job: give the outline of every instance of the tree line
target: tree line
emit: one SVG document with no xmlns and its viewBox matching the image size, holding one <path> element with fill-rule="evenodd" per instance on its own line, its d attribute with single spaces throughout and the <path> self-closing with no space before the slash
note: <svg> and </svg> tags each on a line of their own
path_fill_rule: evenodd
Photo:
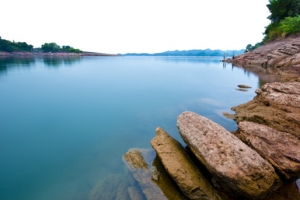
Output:
<svg viewBox="0 0 300 200">
<path fill-rule="evenodd" d="M 18 51 L 27 52 L 31 52 L 33 49 L 33 45 L 28 44 L 25 42 L 19 42 L 11 41 L 3 39 L 0 36 L 0 51 L 11 52 Z M 77 49 L 67 45 L 68 46 L 63 46 L 61 47 L 57 44 L 53 42 L 51 43 L 44 43 L 40 48 L 36 48 L 35 50 L 45 52 L 54 52 L 52 53 L 59 52 L 78 53 L 79 53 L 83 52 L 79 49 Z"/>
<path fill-rule="evenodd" d="M 64 52 L 77 53 L 81 53 L 82 51 L 80 49 L 76 49 L 70 46 L 64 46 L 60 47 L 60 46 L 53 42 L 51 43 L 46 43 L 41 46 L 41 50 L 44 52 Z"/>
<path fill-rule="evenodd" d="M 8 40 L 2 39 L 0 36 L 0 51 L 10 52 L 17 51 L 31 51 L 33 49 L 33 45 L 30 45 L 25 42 L 16 42 L 14 41 L 12 42 Z"/>
<path fill-rule="evenodd" d="M 250 44 L 247 45 L 245 51 L 251 51 L 255 49 L 265 43 L 275 39 L 275 38 L 289 36 L 287 35 L 298 33 L 300 32 L 300 0 L 269 0 L 269 4 L 267 4 L 267 8 L 268 8 L 271 14 L 267 17 L 271 21 L 270 24 L 266 27 L 264 34 L 265 35 L 262 41 L 258 43 L 253 46 Z"/>
</svg>

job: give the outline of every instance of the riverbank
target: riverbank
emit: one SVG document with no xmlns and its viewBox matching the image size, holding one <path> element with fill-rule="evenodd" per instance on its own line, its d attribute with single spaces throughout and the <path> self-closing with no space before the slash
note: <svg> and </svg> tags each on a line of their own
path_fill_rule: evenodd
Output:
<svg viewBox="0 0 300 200">
<path fill-rule="evenodd" d="M 0 56 L 7 57 L 21 56 L 25 57 L 36 56 L 41 56 L 39 57 L 48 56 L 59 57 L 76 56 L 117 56 L 117 54 L 109 54 L 101 53 L 91 52 L 73 53 L 59 52 L 55 53 L 47 52 L 48 53 L 40 52 L 6 52 L 0 51 Z"/>
<path fill-rule="evenodd" d="M 177 123 L 178 131 L 188 147 L 184 148 L 166 132 L 160 128 L 156 128 L 156 135 L 151 142 L 157 157 L 161 162 L 161 167 L 149 168 L 135 165 L 147 159 L 143 155 L 142 150 L 130 150 L 124 155 L 123 160 L 135 177 L 147 199 L 151 199 L 152 195 L 144 191 L 153 190 L 154 186 L 146 183 L 156 180 L 165 179 L 158 174 L 168 173 L 173 181 L 174 188 L 178 187 L 183 194 L 190 199 L 283 199 L 296 200 L 300 198 L 300 194 L 295 181 L 300 178 L 300 63 L 300 35 L 294 35 L 289 37 L 271 42 L 255 50 L 236 57 L 232 60 L 225 60 L 237 66 L 248 69 L 258 74 L 263 75 L 267 83 L 261 83 L 261 88 L 256 90 L 257 95 L 253 100 L 232 108 L 236 114 L 229 116 L 238 123 L 238 130 L 230 133 L 219 125 L 204 117 L 192 112 L 183 112 L 178 118 Z M 161 199 L 169 199 L 165 186 L 157 185 L 160 189 Z M 148 174 L 150 180 L 139 181 L 136 172 Z"/>
<path fill-rule="evenodd" d="M 273 70 L 277 70 L 277 74 L 280 82 L 284 82 L 293 81 L 300 82 L 300 33 L 284 38 L 280 38 L 276 40 L 270 42 L 250 52 L 237 56 L 232 60 L 228 60 L 228 62 L 232 62 L 233 65 L 243 67 L 247 69 L 253 68 L 254 69 L 266 70 L 270 69 Z"/>
</svg>

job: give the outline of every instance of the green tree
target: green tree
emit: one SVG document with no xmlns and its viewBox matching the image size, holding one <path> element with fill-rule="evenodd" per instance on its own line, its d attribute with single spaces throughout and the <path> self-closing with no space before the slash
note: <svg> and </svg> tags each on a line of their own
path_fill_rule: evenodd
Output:
<svg viewBox="0 0 300 200">
<path fill-rule="evenodd" d="M 12 46 L 11 46 L 9 41 L 7 40 L 3 40 L 5 39 L 0 38 L 0 51 L 10 52 L 14 51 L 13 50 Z"/>
<path fill-rule="evenodd" d="M 278 23 L 282 20 L 287 17 L 295 17 L 300 14 L 300 0 L 269 0 L 269 4 L 267 6 L 271 14 L 268 18 L 269 19 L 270 19 L 272 23 Z"/>
<path fill-rule="evenodd" d="M 47 52 L 58 52 L 60 50 L 60 46 L 53 42 L 51 43 L 46 43 L 41 46 L 42 51 Z"/>
</svg>

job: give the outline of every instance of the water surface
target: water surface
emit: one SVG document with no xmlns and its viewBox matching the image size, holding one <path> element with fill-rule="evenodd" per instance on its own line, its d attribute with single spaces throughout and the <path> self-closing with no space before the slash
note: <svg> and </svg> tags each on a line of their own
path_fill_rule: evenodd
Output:
<svg viewBox="0 0 300 200">
<path fill-rule="evenodd" d="M 130 148 L 151 148 L 149 142 L 155 135 L 155 127 L 160 126 L 181 142 L 176 126 L 176 117 L 183 111 L 192 111 L 208 117 L 231 131 L 236 129 L 235 122 L 224 117 L 222 112 L 230 112 L 231 107 L 251 100 L 255 95 L 254 91 L 259 87 L 260 81 L 256 75 L 243 69 L 223 64 L 218 57 L 89 57 L 51 58 L 0 58 L 0 124 L 0 199 L 9 200 L 88 199 L 91 191 L 97 183 L 109 176 L 126 173 L 126 168 L 121 159 L 123 154 Z M 245 84 L 252 87 L 247 93 L 235 90 L 238 84 Z"/>
</svg>

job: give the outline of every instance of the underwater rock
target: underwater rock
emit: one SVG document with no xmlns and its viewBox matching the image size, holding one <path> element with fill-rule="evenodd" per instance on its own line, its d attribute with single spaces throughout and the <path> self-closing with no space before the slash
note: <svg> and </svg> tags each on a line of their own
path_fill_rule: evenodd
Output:
<svg viewBox="0 0 300 200">
<path fill-rule="evenodd" d="M 135 148 L 129 150 L 123 157 L 124 162 L 132 173 L 134 177 L 138 182 L 143 192 L 147 199 L 161 199 L 184 200 L 189 199 L 182 193 L 168 174 L 158 158 L 157 156 L 154 160 L 155 154 L 154 150 L 144 149 L 133 149 Z M 132 189 L 128 190 L 130 196 L 137 196 L 134 191 Z"/>
<path fill-rule="evenodd" d="M 148 200 L 167 199 L 160 188 L 155 184 L 152 180 L 151 166 L 150 165 L 154 159 L 155 155 L 154 151 L 146 149 L 137 149 L 133 148 L 131 149 L 130 149 L 124 154 L 122 158 L 124 163 L 127 165 L 128 169 L 132 172 L 134 177 L 137 181 L 143 193 Z"/>
<path fill-rule="evenodd" d="M 119 175 L 111 174 L 104 179 L 99 182 L 94 186 L 90 192 L 89 196 L 89 200 L 94 200 L 111 199 L 115 199 L 130 200 L 129 194 L 127 190 L 127 188 L 129 184 L 126 177 L 121 175 Z"/>
<path fill-rule="evenodd" d="M 128 192 L 131 200 L 143 200 L 144 198 L 144 197 L 139 188 L 133 187 L 128 187 Z"/>
</svg>

